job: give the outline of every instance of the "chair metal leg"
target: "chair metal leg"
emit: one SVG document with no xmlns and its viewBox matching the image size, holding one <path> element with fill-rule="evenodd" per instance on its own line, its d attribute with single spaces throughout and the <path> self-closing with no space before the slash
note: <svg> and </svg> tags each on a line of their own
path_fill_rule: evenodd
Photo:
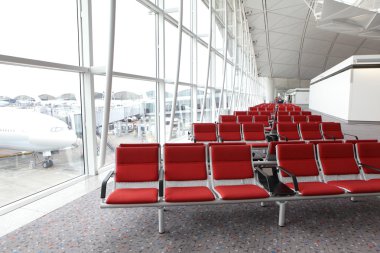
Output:
<svg viewBox="0 0 380 253">
<path fill-rule="evenodd" d="M 352 202 L 356 202 L 357 200 L 355 197 L 351 197 L 350 199 Z"/>
<path fill-rule="evenodd" d="M 266 205 L 266 203 L 264 202 L 262 202 L 260 203 L 261 207 L 265 207 Z"/>
<path fill-rule="evenodd" d="M 159 207 L 158 212 L 158 218 L 159 228 L 159 232 L 160 234 L 164 233 L 164 209 L 165 208 Z"/>
<path fill-rule="evenodd" d="M 279 226 L 283 227 L 284 225 L 285 227 L 285 214 L 286 202 L 277 202 L 277 203 L 279 206 Z"/>
</svg>

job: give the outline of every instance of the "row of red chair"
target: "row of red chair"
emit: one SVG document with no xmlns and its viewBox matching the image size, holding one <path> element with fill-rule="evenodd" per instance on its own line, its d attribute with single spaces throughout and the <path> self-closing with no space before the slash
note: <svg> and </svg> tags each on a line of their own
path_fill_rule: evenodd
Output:
<svg viewBox="0 0 380 253">
<path fill-rule="evenodd" d="M 345 135 L 353 137 L 358 140 L 358 137 L 354 135 L 343 133 L 340 123 L 332 122 L 327 122 L 317 123 L 313 122 L 309 123 L 298 123 L 300 124 L 284 122 L 282 123 L 277 123 L 277 132 L 280 140 L 323 140 L 321 139 L 327 140 L 331 140 L 344 139 Z"/>
<path fill-rule="evenodd" d="M 356 158 L 353 145 L 347 143 L 337 144 L 325 143 L 317 145 L 317 157 L 312 144 L 297 144 L 277 145 L 278 173 L 279 181 L 294 191 L 285 191 L 275 194 L 278 187 L 270 182 L 270 176 L 258 167 L 253 167 L 251 151 L 249 145 L 223 145 L 211 146 L 208 152 L 203 144 L 188 144 L 164 145 L 164 157 L 162 166 L 160 166 L 160 144 L 140 145 L 124 145 L 116 149 L 116 158 L 115 171 L 110 173 L 103 181 L 101 192 L 101 208 L 150 206 L 159 208 L 159 233 L 164 232 L 163 207 L 174 205 L 192 205 L 274 201 L 280 204 L 279 226 L 283 226 L 285 219 L 285 201 L 313 198 L 369 196 L 380 195 L 380 143 L 356 143 Z M 107 183 L 113 175 L 115 179 L 115 188 L 107 197 L 106 192 Z M 210 164 L 207 163 L 206 153 L 210 154 Z M 211 175 L 207 173 L 209 164 Z M 316 156 L 321 167 L 319 169 Z M 264 177 L 268 180 L 258 180 Z"/>
</svg>

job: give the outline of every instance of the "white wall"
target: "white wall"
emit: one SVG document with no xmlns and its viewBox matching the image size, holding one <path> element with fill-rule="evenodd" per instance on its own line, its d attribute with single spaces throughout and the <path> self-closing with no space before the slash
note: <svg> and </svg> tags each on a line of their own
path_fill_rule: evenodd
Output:
<svg viewBox="0 0 380 253">
<path fill-rule="evenodd" d="M 380 121 L 380 69 L 353 69 L 353 79 L 351 89 L 349 116 L 350 120 L 365 121 Z"/>
<path fill-rule="evenodd" d="M 281 78 L 260 77 L 262 81 L 262 82 L 265 86 L 266 92 L 266 102 L 273 101 L 275 96 L 277 96 L 278 91 L 286 91 L 290 89 L 301 88 L 309 88 L 310 84 L 310 80 L 291 79 Z"/>
<path fill-rule="evenodd" d="M 351 70 L 346 70 L 346 71 L 319 82 L 311 85 L 310 87 L 309 108 L 326 114 L 340 118 L 345 120 L 349 120 L 349 109 L 351 82 Z"/>
<path fill-rule="evenodd" d="M 307 91 L 302 91 L 304 92 L 298 91 L 297 92 L 296 90 L 294 99 L 293 103 L 301 105 L 304 105 L 309 104 L 309 92 Z"/>
</svg>

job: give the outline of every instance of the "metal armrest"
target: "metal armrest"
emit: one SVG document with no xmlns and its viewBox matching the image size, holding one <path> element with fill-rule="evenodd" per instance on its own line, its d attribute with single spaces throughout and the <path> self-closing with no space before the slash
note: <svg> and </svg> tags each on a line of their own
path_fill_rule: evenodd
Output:
<svg viewBox="0 0 380 253">
<path fill-rule="evenodd" d="M 365 167 L 372 170 L 379 172 L 380 172 L 380 168 L 379 168 L 369 165 L 361 163 L 359 163 L 360 166 Z"/>
<path fill-rule="evenodd" d="M 101 189 L 101 199 L 105 199 L 106 195 L 106 190 L 107 184 L 110 178 L 114 175 L 114 171 L 110 171 L 104 179 L 103 178 Z"/>
<path fill-rule="evenodd" d="M 358 138 L 358 136 L 350 134 L 343 133 L 343 135 L 345 135 L 355 137 L 356 140 L 360 140 Z"/>
<path fill-rule="evenodd" d="M 271 181 L 270 176 L 268 175 L 262 170 L 258 167 L 255 167 L 255 176 L 257 179 L 260 179 L 259 174 L 265 178 L 266 182 L 268 188 L 266 189 L 269 189 L 269 192 L 273 192 L 273 189 Z M 262 182 L 260 180 L 259 180 L 260 182 L 261 184 Z"/>
<path fill-rule="evenodd" d="M 280 166 L 277 166 L 277 168 L 284 172 L 288 175 L 292 177 L 293 182 L 294 186 L 294 190 L 298 192 L 299 191 L 298 182 L 296 176 L 292 173 Z"/>
</svg>

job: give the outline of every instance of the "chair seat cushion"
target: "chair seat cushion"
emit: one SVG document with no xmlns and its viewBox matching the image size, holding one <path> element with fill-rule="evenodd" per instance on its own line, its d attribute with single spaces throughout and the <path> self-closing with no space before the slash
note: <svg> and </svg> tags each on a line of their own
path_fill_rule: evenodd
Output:
<svg viewBox="0 0 380 253">
<path fill-rule="evenodd" d="M 165 188 L 165 201 L 168 202 L 194 202 L 207 201 L 211 201 L 215 200 L 215 198 L 213 194 L 209 188 L 204 186 L 197 186 L 195 187 L 169 187 Z"/>
<path fill-rule="evenodd" d="M 269 194 L 263 189 L 258 186 L 254 185 L 250 185 L 248 184 L 246 185 L 234 185 L 216 186 L 215 189 L 220 195 L 223 200 L 230 200 L 249 199 L 253 199 L 268 198 Z"/>
<path fill-rule="evenodd" d="M 371 193 L 380 192 L 380 182 L 376 180 L 371 180 L 367 181 L 361 180 L 341 180 L 337 181 L 329 181 L 328 184 L 337 186 L 341 188 L 345 189 L 351 193 Z"/>
<path fill-rule="evenodd" d="M 154 203 L 158 202 L 158 190 L 155 188 L 120 188 L 122 189 L 117 189 L 112 192 L 108 197 L 106 201 L 107 204 L 137 204 L 150 203 Z"/>
<path fill-rule="evenodd" d="M 255 143 L 246 143 L 252 147 L 250 148 L 266 148 L 268 147 L 268 143 L 264 142 L 259 142 Z"/>
<path fill-rule="evenodd" d="M 335 186 L 320 182 L 299 182 L 298 184 L 299 188 L 299 192 L 304 196 L 310 196 L 329 195 L 333 195 L 346 193 L 340 188 Z M 294 190 L 294 186 L 293 183 L 287 183 L 286 185 L 292 189 Z"/>
</svg>

